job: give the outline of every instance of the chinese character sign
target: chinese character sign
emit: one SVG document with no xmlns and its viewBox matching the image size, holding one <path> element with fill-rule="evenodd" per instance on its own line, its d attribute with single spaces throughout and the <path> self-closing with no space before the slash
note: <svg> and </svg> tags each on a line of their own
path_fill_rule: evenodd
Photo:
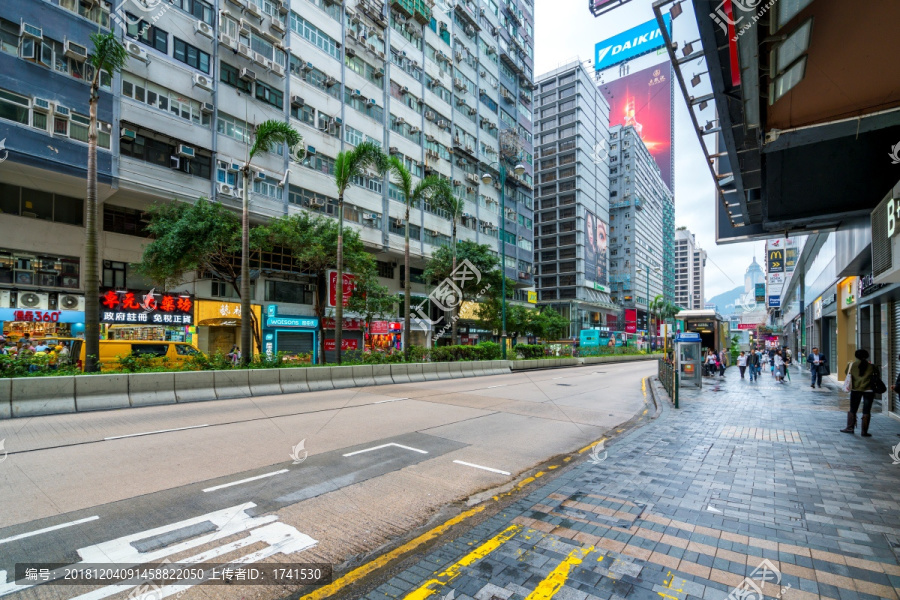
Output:
<svg viewBox="0 0 900 600">
<path fill-rule="evenodd" d="M 337 292 L 336 288 L 337 282 L 337 271 L 328 271 L 328 307 L 336 307 L 336 302 Z M 355 287 L 355 276 L 344 272 L 343 277 L 343 306 L 346 307 L 350 297 Z"/>
<path fill-rule="evenodd" d="M 108 290 L 100 295 L 101 322 L 109 324 L 159 325 L 170 326 L 193 326 L 193 313 L 194 301 L 193 296 L 176 293 L 164 293 L 151 289 L 148 293 L 141 292 Z"/>
</svg>

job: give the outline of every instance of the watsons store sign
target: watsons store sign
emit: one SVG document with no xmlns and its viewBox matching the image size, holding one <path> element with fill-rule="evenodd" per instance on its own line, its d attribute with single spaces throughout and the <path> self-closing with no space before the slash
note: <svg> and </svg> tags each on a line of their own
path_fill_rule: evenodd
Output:
<svg viewBox="0 0 900 600">
<path fill-rule="evenodd" d="M 661 48 L 664 44 L 664 38 L 655 19 L 596 44 L 595 49 L 595 70 L 603 70 Z M 671 16 L 666 12 L 663 17 L 667 32 L 671 35 Z"/>
</svg>

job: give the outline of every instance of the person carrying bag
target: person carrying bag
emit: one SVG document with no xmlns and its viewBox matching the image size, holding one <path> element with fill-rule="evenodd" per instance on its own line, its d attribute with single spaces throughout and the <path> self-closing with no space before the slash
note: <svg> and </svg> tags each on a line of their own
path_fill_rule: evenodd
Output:
<svg viewBox="0 0 900 600">
<path fill-rule="evenodd" d="M 861 437 L 872 437 L 868 432 L 871 419 L 871 408 L 874 401 L 874 397 L 880 387 L 886 388 L 880 378 L 877 367 L 868 361 L 869 355 L 867 350 L 860 348 L 855 351 L 856 360 L 849 365 L 847 377 L 844 384 L 845 391 L 849 386 L 850 396 L 850 409 L 847 415 L 847 426 L 840 432 L 854 434 L 857 418 L 857 412 L 862 401 L 863 413 L 861 425 Z"/>
</svg>

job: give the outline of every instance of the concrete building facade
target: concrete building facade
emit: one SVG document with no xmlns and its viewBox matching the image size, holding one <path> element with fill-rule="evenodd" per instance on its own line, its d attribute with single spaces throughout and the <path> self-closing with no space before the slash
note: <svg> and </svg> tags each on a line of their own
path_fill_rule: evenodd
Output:
<svg viewBox="0 0 900 600">
<path fill-rule="evenodd" d="M 704 282 L 705 265 L 707 256 L 706 251 L 696 245 L 696 236 L 686 228 L 682 227 L 675 230 L 675 291 L 674 302 L 685 310 L 702 310 L 704 306 L 704 295 L 705 291 Z"/>
<path fill-rule="evenodd" d="M 130 52 L 124 71 L 101 77 L 98 168 L 103 232 L 100 243 L 104 281 L 114 288 L 145 289 L 149 285 L 133 271 L 145 241 L 145 211 L 154 203 L 207 197 L 236 210 L 240 208 L 241 172 L 255 124 L 271 118 L 289 123 L 303 136 L 302 148 L 279 147 L 254 159 L 250 203 L 254 223 L 303 210 L 336 217 L 337 197 L 332 174 L 336 154 L 368 139 L 404 161 L 417 179 L 434 172 L 452 180 L 456 193 L 467 201 L 458 237 L 498 247 L 501 228 L 506 242 L 506 274 L 518 282 L 517 298 L 532 284 L 533 238 L 532 128 L 533 0 L 462 0 L 437 6 L 430 0 L 347 0 L 177 0 L 155 3 L 66 0 L 12 0 L 0 6 L 0 123 L 8 154 L 0 173 L 2 249 L 11 261 L 52 253 L 46 262 L 69 275 L 61 288 L 62 279 L 0 278 L 0 287 L 11 293 L 34 291 L 59 299 L 65 294 L 75 308 L 90 291 L 82 283 L 86 162 L 90 33 L 113 30 Z M 398 292 L 402 289 L 403 207 L 396 185 L 372 174 L 355 181 L 345 198 L 345 222 L 357 230 L 377 260 L 381 283 Z M 290 273 L 285 257 L 272 257 L 255 284 L 253 303 L 277 305 L 284 314 L 312 315 L 312 290 L 301 274 Z M 441 210 L 427 204 L 411 210 L 413 293 L 423 298 L 428 292 L 421 277 L 428 255 L 450 239 L 450 222 Z M 500 226 L 498 167 L 502 140 L 507 140 L 506 163 L 526 165 L 525 175 L 507 177 L 505 222 Z M 191 294 L 212 301 L 233 299 L 233 292 L 213 278 L 190 283 Z M 493 185 L 481 183 L 483 173 L 494 173 Z M 4 294 L 2 308 L 15 308 Z"/>
<path fill-rule="evenodd" d="M 609 297 L 608 274 L 609 169 L 606 153 L 609 147 L 609 106 L 581 62 L 576 61 L 539 76 L 536 82 L 539 89 L 535 107 L 537 159 L 535 257 L 538 273 L 535 280 L 540 305 L 550 306 L 571 320 L 570 335 L 576 336 L 580 330 L 604 326 L 619 312 Z"/>
</svg>

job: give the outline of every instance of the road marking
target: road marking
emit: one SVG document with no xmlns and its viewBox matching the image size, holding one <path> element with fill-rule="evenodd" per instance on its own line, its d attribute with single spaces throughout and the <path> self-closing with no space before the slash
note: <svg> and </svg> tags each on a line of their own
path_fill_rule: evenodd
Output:
<svg viewBox="0 0 900 600">
<path fill-rule="evenodd" d="M 507 384 L 501 384 L 499 385 L 495 385 L 486 387 L 481 389 L 491 389 L 496 388 L 503 387 Z"/>
<path fill-rule="evenodd" d="M 424 454 L 428 454 L 427 451 L 395 443 L 389 443 L 345 454 L 343 454 L 343 457 L 348 457 L 359 454 L 380 449 L 391 446 L 393 446 L 420 453 Z"/>
<path fill-rule="evenodd" d="M 509 476 L 511 473 L 497 469 L 492 468 L 474 464 L 458 460 L 453 460 L 454 463 L 475 468 L 484 470 L 495 473 Z"/>
<path fill-rule="evenodd" d="M 0 544 L 6 543 L 26 538 L 61 529 L 92 521 L 100 519 L 98 515 L 90 517 L 45 528 L 17 535 L 2 539 L 0 539 Z"/>
<path fill-rule="evenodd" d="M 373 402 L 373 404 L 387 403 L 392 402 L 403 400 L 407 400 L 410 398 L 392 398 L 394 399 L 389 399 Z"/>
<path fill-rule="evenodd" d="M 592 449 L 595 446 L 599 444 L 603 443 L 609 438 L 605 437 L 604 437 L 599 440 L 588 445 L 581 449 L 576 452 L 579 454 L 581 454 L 587 451 Z"/>
<path fill-rule="evenodd" d="M 438 573 L 437 577 L 429 580 L 420 587 L 404 597 L 404 600 L 424 600 L 435 594 L 438 590 L 451 582 L 461 574 L 463 568 L 472 564 L 488 555 L 512 538 L 521 530 L 522 526 L 518 525 L 512 525 L 484 543 L 442 572 Z"/>
<path fill-rule="evenodd" d="M 104 441 L 143 436 L 169 432 L 179 431 L 200 428 L 209 427 L 208 423 L 207 424 L 199 425 L 168 429 L 146 432 L 116 436 L 108 437 L 104 438 Z"/>
<path fill-rule="evenodd" d="M 332 583 L 308 594 L 298 600 L 321 600 L 332 596 L 344 588 L 353 584 L 373 572 L 385 566 L 397 558 L 442 535 L 453 526 L 484 510 L 485 506 L 479 506 L 459 514 L 440 525 L 405 544 L 351 571 Z"/>
<path fill-rule="evenodd" d="M 563 586 L 567 579 L 571 568 L 582 563 L 583 558 L 589 553 L 594 550 L 594 546 L 590 546 L 586 548 L 579 548 L 574 550 L 538 584 L 532 593 L 527 596 L 525 600 L 551 600 Z"/>
<path fill-rule="evenodd" d="M 553 380 L 561 379 L 565 377 L 561 376 L 559 377 L 550 378 Z"/>
<path fill-rule="evenodd" d="M 256 476 L 208 488 L 201 490 L 204 492 L 209 492 L 257 480 L 285 473 L 289 471 L 288 468 Z"/>
</svg>

